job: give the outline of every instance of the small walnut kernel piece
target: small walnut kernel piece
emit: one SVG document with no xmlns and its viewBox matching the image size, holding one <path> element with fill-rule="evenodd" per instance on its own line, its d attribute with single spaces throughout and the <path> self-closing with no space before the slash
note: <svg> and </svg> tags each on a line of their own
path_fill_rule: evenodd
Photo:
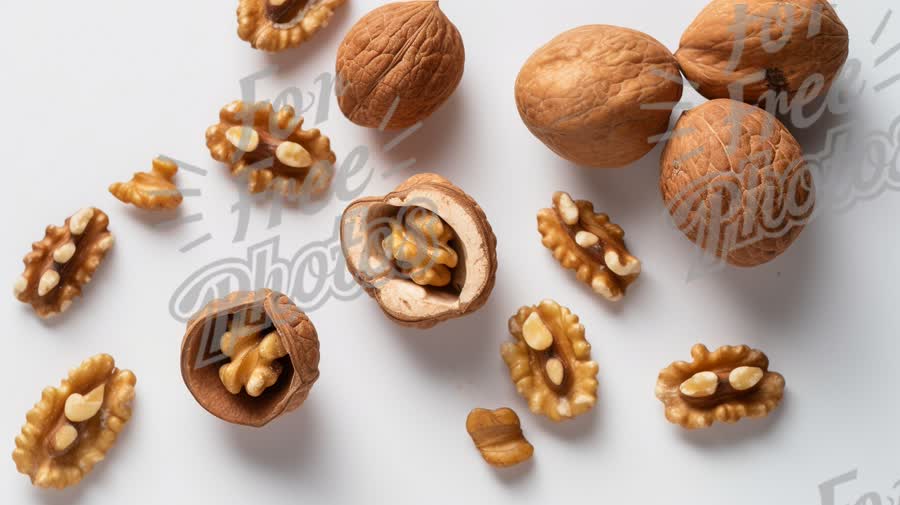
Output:
<svg viewBox="0 0 900 505">
<path fill-rule="evenodd" d="M 45 237 L 32 245 L 32 251 L 24 257 L 25 271 L 15 282 L 13 292 L 17 299 L 24 303 L 29 303 L 40 317 L 47 318 L 67 310 L 75 298 L 81 295 L 83 286 L 90 282 L 94 273 L 113 244 L 113 236 L 108 230 L 109 219 L 105 213 L 95 208 L 85 208 L 74 214 L 63 227 L 47 226 Z"/>
<path fill-rule="evenodd" d="M 101 384 L 86 395 L 83 395 L 75 393 L 69 396 L 66 400 L 64 410 L 66 418 L 72 422 L 82 422 L 91 418 L 97 414 L 102 406 L 105 389 L 105 384 Z"/>
<path fill-rule="evenodd" d="M 155 158 L 152 163 L 152 172 L 136 172 L 128 183 L 115 183 L 109 186 L 109 192 L 118 199 L 127 204 L 132 204 L 141 209 L 152 210 L 174 209 L 182 203 L 184 197 L 173 181 L 178 169 L 177 163 L 161 158 Z"/>
<path fill-rule="evenodd" d="M 623 298 L 627 289 L 641 274 L 641 262 L 629 253 L 624 241 L 625 234 L 621 227 L 611 223 L 607 215 L 595 213 L 593 204 L 584 200 L 575 201 L 565 192 L 556 192 L 553 198 L 553 208 L 541 210 L 538 214 L 538 227 L 544 246 L 549 249 L 564 268 L 574 270 L 578 279 L 592 287 L 594 291 L 609 300 L 617 301 Z"/>
<path fill-rule="evenodd" d="M 102 460 L 131 416 L 136 378 L 131 371 L 117 369 L 112 356 L 101 354 L 88 359 L 71 371 L 58 387 L 50 387 L 43 390 L 42 398 L 26 416 L 27 421 L 16 441 L 16 447 L 12 456 L 19 472 L 28 475 L 36 487 L 61 489 L 77 484 Z M 87 411 L 70 406 L 81 402 L 83 406 L 91 405 Z M 99 395 L 100 403 L 92 415 L 88 415 Z"/>
<path fill-rule="evenodd" d="M 584 337 L 585 330 L 578 317 L 554 301 L 547 300 L 534 307 L 523 307 L 509 321 L 509 331 L 517 341 L 505 343 L 501 348 L 501 353 L 510 371 L 510 375 L 520 395 L 528 400 L 530 410 L 536 414 L 543 414 L 555 422 L 573 418 L 590 410 L 596 404 L 598 383 L 596 377 L 599 370 L 598 364 L 590 359 L 591 346 Z M 537 320 L 548 329 L 552 338 L 552 344 L 544 350 L 536 350 L 527 343 L 525 335 L 526 324 L 532 332 Z"/>
<path fill-rule="evenodd" d="M 708 428 L 716 421 L 734 423 L 745 417 L 764 417 L 776 408 L 783 398 L 785 382 L 781 375 L 768 370 L 768 358 L 760 351 L 744 346 L 724 346 L 711 353 L 704 345 L 698 344 L 691 351 L 693 362 L 675 362 L 660 372 L 655 395 L 664 403 L 666 416 L 669 421 L 688 429 Z"/>
<path fill-rule="evenodd" d="M 346 2 L 346 0 L 240 0 L 237 13 L 238 19 L 238 36 L 249 43 L 254 48 L 269 52 L 277 52 L 300 45 L 327 25 L 335 10 Z"/>
<path fill-rule="evenodd" d="M 385 253 L 395 261 L 400 270 L 418 285 L 439 287 L 446 286 L 451 282 L 452 276 L 451 270 L 457 266 L 459 258 L 457 253 L 448 243 L 454 239 L 454 232 L 439 216 L 423 208 L 417 207 L 404 208 L 401 224 L 401 216 L 390 222 L 391 233 L 382 243 Z"/>
<path fill-rule="evenodd" d="M 241 334 L 239 328 L 237 336 L 233 330 L 225 333 L 221 340 L 221 348 L 224 354 L 231 358 L 231 362 L 221 367 L 219 373 L 223 384 L 231 394 L 239 394 L 243 387 L 251 397 L 259 397 L 265 390 L 276 383 L 283 370 L 283 365 L 276 360 L 286 357 L 288 353 L 281 344 L 277 332 L 271 332 L 263 339 L 259 333 L 249 333 Z"/>
<path fill-rule="evenodd" d="M 476 409 L 472 410 L 467 419 L 466 428 L 476 447 L 481 453 L 483 458 L 489 465 L 500 468 L 510 467 L 526 461 L 532 457 L 534 450 L 533 446 L 526 440 L 522 431 L 519 418 L 513 410 L 506 408 L 496 410 Z"/>
<path fill-rule="evenodd" d="M 536 351 L 543 351 L 549 348 L 553 343 L 553 337 L 550 331 L 544 323 L 537 312 L 533 312 L 526 320 L 522 328 L 523 337 L 527 345 L 532 349 Z"/>
<path fill-rule="evenodd" d="M 207 145 L 213 158 L 229 165 L 232 174 L 238 176 L 249 170 L 249 189 L 251 193 L 260 193 L 273 189 L 285 196 L 311 195 L 316 196 L 323 194 L 329 187 L 334 175 L 335 154 L 331 150 L 330 140 L 317 129 L 307 130 L 302 129 L 304 118 L 297 116 L 293 107 L 285 106 L 276 113 L 271 103 L 264 102 L 248 105 L 241 101 L 235 101 L 220 110 L 220 122 L 206 131 Z"/>
</svg>

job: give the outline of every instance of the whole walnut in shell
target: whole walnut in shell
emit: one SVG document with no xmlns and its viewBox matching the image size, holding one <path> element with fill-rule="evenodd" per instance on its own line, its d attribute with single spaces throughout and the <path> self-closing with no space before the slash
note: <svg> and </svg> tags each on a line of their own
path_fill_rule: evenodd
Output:
<svg viewBox="0 0 900 505">
<path fill-rule="evenodd" d="M 558 155 L 578 165 L 601 168 L 612 168 L 625 166 L 639 159 L 654 148 L 654 137 L 665 133 L 668 127 L 672 108 L 681 99 L 683 88 L 681 75 L 673 55 L 655 39 L 638 31 L 608 25 L 589 25 L 563 33 L 533 54 L 520 71 L 515 88 L 516 101 L 521 118 L 532 133 Z"/>
<path fill-rule="evenodd" d="M 341 242 L 348 269 L 392 321 L 405 326 L 428 328 L 446 320 L 464 316 L 481 308 L 487 301 L 494 287 L 497 265 L 496 238 L 482 209 L 470 196 L 444 178 L 434 174 L 421 174 L 412 177 L 386 196 L 362 198 L 351 203 L 343 213 L 341 227 Z M 403 229 L 403 244 L 398 247 L 398 227 Z"/>
<path fill-rule="evenodd" d="M 802 88 L 805 102 L 827 92 L 849 55 L 849 32 L 827 0 L 713 0 L 699 15 L 683 35 L 676 57 L 685 75 L 696 85 L 699 92 L 708 98 L 730 98 L 756 104 L 767 97 L 778 100 L 783 106 L 785 99 L 791 102 Z"/>
<path fill-rule="evenodd" d="M 662 155 L 660 184 L 663 198 L 678 227 L 693 241 L 708 252 L 736 266 L 751 267 L 769 262 L 785 252 L 801 233 L 814 210 L 815 202 L 814 181 L 804 159 L 801 147 L 785 126 L 765 110 L 732 100 L 721 99 L 712 101 L 684 113 Z"/>
<path fill-rule="evenodd" d="M 465 53 L 462 39 L 457 29 L 441 10 L 437 1 L 413 1 L 387 4 L 373 11 L 361 19 L 349 32 L 338 50 L 336 69 L 338 77 L 339 95 L 338 102 L 343 113 L 354 123 L 364 127 L 394 129 L 406 128 L 426 119 L 449 99 L 460 82 L 464 71 Z"/>
</svg>

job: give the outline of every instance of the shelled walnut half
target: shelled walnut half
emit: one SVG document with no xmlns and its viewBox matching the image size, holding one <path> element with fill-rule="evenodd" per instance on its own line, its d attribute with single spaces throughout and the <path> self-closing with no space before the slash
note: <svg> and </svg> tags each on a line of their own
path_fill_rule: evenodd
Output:
<svg viewBox="0 0 900 505">
<path fill-rule="evenodd" d="M 210 413 L 228 422 L 261 428 L 277 417 L 301 407 L 319 376 L 319 340 L 313 323 L 285 295 L 266 290 L 255 292 L 236 292 L 223 299 L 212 301 L 190 321 L 182 344 L 181 363 L 182 376 L 187 387 L 199 404 Z"/>
<path fill-rule="evenodd" d="M 77 484 L 103 459 L 132 414 L 131 404 L 135 394 L 136 377 L 131 371 L 117 369 L 113 358 L 105 353 L 90 358 L 69 372 L 68 376 L 57 388 L 49 387 L 43 391 L 42 398 L 26 416 L 27 422 L 17 438 L 13 458 L 19 472 L 28 475 L 36 487 L 61 489 Z"/>
<path fill-rule="evenodd" d="M 777 408 L 783 398 L 785 383 L 783 376 L 769 370 L 769 360 L 763 352 L 744 346 L 724 346 L 711 353 L 705 345 L 697 344 L 691 350 L 693 362 L 675 362 L 660 372 L 656 388 L 656 396 L 664 403 L 666 419 L 687 429 L 709 428 L 715 421 L 734 423 L 745 417 L 764 417 Z"/>
<path fill-rule="evenodd" d="M 95 272 L 114 242 L 113 235 L 108 231 L 109 217 L 98 209 L 90 207 L 78 211 L 65 222 L 64 226 L 47 226 L 44 239 L 32 245 L 32 251 L 24 257 L 25 271 L 14 283 L 14 294 L 21 302 L 30 304 L 40 317 L 47 318 L 66 311 L 76 297 L 81 295 L 83 287 L 90 282 Z"/>
<path fill-rule="evenodd" d="M 333 178 L 336 155 L 332 152 L 329 138 L 322 135 L 318 129 L 303 130 L 303 117 L 297 116 L 293 107 L 284 105 L 276 114 L 271 103 L 265 102 L 246 104 L 241 101 L 235 101 L 221 109 L 219 123 L 210 127 L 206 133 L 207 145 L 213 158 L 229 165 L 232 174 L 238 177 L 249 170 L 249 189 L 251 193 L 260 193 L 273 189 L 285 196 L 318 196 L 327 191 Z"/>
<path fill-rule="evenodd" d="M 128 183 L 115 183 L 109 186 L 109 192 L 118 199 L 127 204 L 132 204 L 139 208 L 149 210 L 156 210 L 173 209 L 179 206 L 183 200 L 183 196 L 173 181 L 178 169 L 177 164 L 173 161 L 161 158 L 155 158 L 152 163 L 152 172 L 137 172 Z"/>
<path fill-rule="evenodd" d="M 483 211 L 472 198 L 447 180 L 435 174 L 420 174 L 409 179 L 385 197 L 371 197 L 359 199 L 348 206 L 342 217 L 341 235 L 342 247 L 349 270 L 370 296 L 374 298 L 388 317 L 399 324 L 421 328 L 429 328 L 440 322 L 476 311 L 485 304 L 494 286 L 497 265 L 496 239 Z"/>
<path fill-rule="evenodd" d="M 528 460 L 533 456 L 534 448 L 524 436 L 518 415 L 508 407 L 496 410 L 476 409 L 472 410 L 467 419 L 466 428 L 476 447 L 481 453 L 483 458 L 489 465 L 500 468 L 513 466 Z"/>
<path fill-rule="evenodd" d="M 596 377 L 599 370 L 598 364 L 590 359 L 591 347 L 585 337 L 585 328 L 570 310 L 551 300 L 545 300 L 535 307 L 523 307 L 509 321 L 509 331 L 517 341 L 504 343 L 501 348 L 501 353 L 519 393 L 528 401 L 530 410 L 536 414 L 542 414 L 557 422 L 573 418 L 592 409 L 596 403 L 598 384 Z"/>
<path fill-rule="evenodd" d="M 240 0 L 237 13 L 238 21 L 238 36 L 249 43 L 254 48 L 269 52 L 276 52 L 301 45 L 327 25 L 335 10 L 344 4 L 347 0 Z"/>
<path fill-rule="evenodd" d="M 553 208 L 543 209 L 538 213 L 538 229 L 542 236 L 542 243 L 554 256 L 564 268 L 574 270 L 578 279 L 587 284 L 598 294 L 611 301 L 617 301 L 623 298 L 627 289 L 640 275 L 642 266 L 640 261 L 629 252 L 624 241 L 625 233 L 621 227 L 612 223 L 607 215 L 595 213 L 592 202 L 581 200 L 576 201 L 566 192 L 556 192 L 553 197 Z"/>
</svg>

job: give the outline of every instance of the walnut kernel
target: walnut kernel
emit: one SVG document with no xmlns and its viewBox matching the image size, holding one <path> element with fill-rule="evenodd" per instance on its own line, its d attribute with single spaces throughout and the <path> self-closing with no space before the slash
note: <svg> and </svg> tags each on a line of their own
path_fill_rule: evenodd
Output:
<svg viewBox="0 0 900 505">
<path fill-rule="evenodd" d="M 402 223 L 399 219 L 390 221 L 391 234 L 381 243 L 387 255 L 394 259 L 403 273 L 410 276 L 411 280 L 417 284 L 424 286 L 430 285 L 440 287 L 448 285 L 452 278 L 451 269 L 456 267 L 459 259 L 458 254 L 448 243 L 455 237 L 453 231 L 440 217 L 424 208 L 416 207 L 408 207 L 403 210 Z"/>
<path fill-rule="evenodd" d="M 585 328 L 579 322 L 579 318 L 566 308 L 551 300 L 546 300 L 533 307 L 523 307 L 509 321 L 509 330 L 516 341 L 503 344 L 501 352 L 520 395 L 528 400 L 530 410 L 536 414 L 543 414 L 555 422 L 573 418 L 590 410 L 596 404 L 598 383 L 596 377 L 599 370 L 598 364 L 590 359 L 591 347 L 585 338 Z M 534 335 L 526 339 L 525 332 L 533 333 L 541 325 L 546 326 L 552 337 L 552 345 L 541 351 L 528 345 L 528 340 L 535 341 Z"/>
<path fill-rule="evenodd" d="M 218 370 L 223 384 L 231 394 L 239 394 L 243 387 L 251 397 L 259 397 L 264 390 L 274 385 L 283 371 L 283 366 L 278 360 L 286 356 L 287 352 L 281 344 L 277 332 L 271 332 L 264 339 L 258 332 L 242 334 L 235 334 L 234 329 L 221 336 L 221 348 L 224 354 L 232 360 Z"/>
<path fill-rule="evenodd" d="M 595 213 L 593 204 L 583 200 L 575 201 L 566 192 L 556 192 L 553 198 L 553 208 L 543 209 L 538 213 L 538 227 L 544 246 L 549 249 L 564 268 L 574 270 L 578 279 L 587 284 L 597 293 L 611 301 L 617 301 L 623 298 L 627 289 L 640 275 L 642 266 L 640 261 L 629 252 L 624 242 L 625 232 L 617 225 L 611 223 L 607 215 Z"/>
<path fill-rule="evenodd" d="M 177 163 L 161 158 L 155 158 L 152 163 L 152 172 L 136 172 L 131 181 L 124 183 L 115 183 L 109 186 L 110 193 L 125 204 L 132 204 L 139 208 L 150 210 L 171 209 L 178 207 L 183 202 L 183 196 L 173 181 L 178 169 Z"/>
<path fill-rule="evenodd" d="M 344 4 L 347 0 L 240 0 L 237 13 L 238 21 L 238 36 L 249 43 L 254 48 L 269 52 L 277 52 L 300 45 L 326 26 L 337 8 Z"/>
<path fill-rule="evenodd" d="M 26 416 L 27 422 L 17 438 L 13 458 L 19 472 L 28 475 L 35 486 L 60 489 L 77 484 L 102 460 L 131 416 L 136 378 L 131 371 L 117 369 L 111 356 L 102 354 L 90 358 L 69 372 L 68 377 L 57 387 L 44 389 L 41 400 Z"/>
<path fill-rule="evenodd" d="M 476 447 L 481 453 L 485 461 L 492 466 L 500 468 L 513 466 L 528 460 L 533 456 L 534 448 L 526 439 L 522 431 L 519 418 L 513 410 L 506 408 L 495 410 L 473 409 L 467 418 L 466 427 Z"/>
</svg>

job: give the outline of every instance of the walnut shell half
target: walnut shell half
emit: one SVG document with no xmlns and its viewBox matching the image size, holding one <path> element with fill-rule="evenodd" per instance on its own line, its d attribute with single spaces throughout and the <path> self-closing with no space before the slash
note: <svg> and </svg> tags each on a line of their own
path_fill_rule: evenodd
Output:
<svg viewBox="0 0 900 505">
<path fill-rule="evenodd" d="M 449 99 L 460 83 L 464 71 L 465 53 L 462 39 L 457 29 L 441 10 L 437 1 L 413 1 L 387 4 L 374 10 L 360 20 L 349 32 L 338 50 L 336 68 L 340 90 L 338 102 L 343 113 L 355 124 L 371 128 L 399 129 L 411 126 L 427 118 Z"/>
<path fill-rule="evenodd" d="M 389 318 L 402 325 L 427 329 L 445 320 L 463 316 L 479 309 L 486 303 L 493 289 L 497 269 L 496 238 L 484 212 L 472 198 L 447 180 L 435 174 L 421 174 L 412 177 L 386 196 L 362 198 L 350 204 L 343 214 L 341 232 L 342 248 L 349 270 L 370 296 L 375 299 Z M 392 225 L 402 221 L 405 214 L 423 208 L 441 218 L 452 231 L 453 238 L 447 242 L 459 258 L 450 272 L 450 283 L 441 287 L 417 284 L 384 248 L 384 239 L 392 234 Z M 420 240 L 421 249 L 428 249 L 428 240 Z"/>
<path fill-rule="evenodd" d="M 804 88 L 804 100 L 810 100 L 828 91 L 849 55 L 849 32 L 827 0 L 793 0 L 783 1 L 761 0 L 713 0 L 698 16 L 683 35 L 676 57 L 687 78 L 694 83 L 701 94 L 710 99 L 733 98 L 755 104 L 766 97 L 791 100 Z"/>
<path fill-rule="evenodd" d="M 201 406 L 213 415 L 228 422 L 261 428 L 274 419 L 301 406 L 319 375 L 319 343 L 315 327 L 305 314 L 285 295 L 267 290 L 254 292 L 236 292 L 223 299 L 212 301 L 189 322 L 182 344 L 181 361 L 182 377 L 188 389 Z M 276 332 L 281 345 L 288 354 L 278 361 L 282 371 L 276 382 L 256 398 L 244 393 L 232 394 L 226 388 L 220 376 L 220 367 L 225 366 L 221 344 L 222 337 L 234 323 L 263 332 Z"/>
<path fill-rule="evenodd" d="M 559 156 L 579 165 L 602 168 L 623 167 L 641 158 L 656 146 L 652 138 L 667 131 L 673 106 L 681 99 L 683 88 L 682 79 L 674 57 L 668 49 L 649 35 L 630 29 L 604 25 L 591 25 L 577 28 L 563 33 L 535 52 L 522 67 L 515 85 L 516 101 L 521 118 L 532 133 Z"/>
</svg>

